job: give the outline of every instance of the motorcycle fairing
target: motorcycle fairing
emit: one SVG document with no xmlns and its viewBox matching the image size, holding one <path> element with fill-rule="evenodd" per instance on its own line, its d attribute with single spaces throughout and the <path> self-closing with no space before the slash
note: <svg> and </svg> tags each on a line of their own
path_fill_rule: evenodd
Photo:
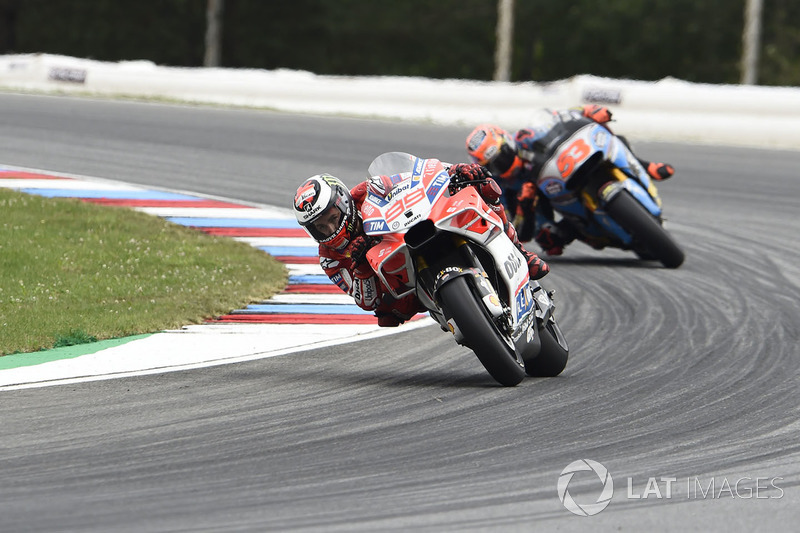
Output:
<svg viewBox="0 0 800 533">
<path fill-rule="evenodd" d="M 499 216 L 487 206 L 474 187 L 466 187 L 449 197 L 444 197 L 451 179 L 439 160 L 420 160 L 416 158 L 413 172 L 401 174 L 402 178 L 385 198 L 366 197 L 362 210 L 365 231 L 368 235 L 381 236 L 381 242 L 369 249 L 366 257 L 371 266 L 393 297 L 400 298 L 415 291 L 417 274 L 405 242 L 405 235 L 410 228 L 427 218 L 432 221 L 437 229 L 480 245 L 492 256 L 498 276 L 505 285 L 510 296 L 508 304 L 511 310 L 512 328 L 512 339 L 516 340 L 531 327 L 534 305 L 526 264 L 522 255 L 509 239 L 496 239 L 504 230 L 503 223 Z"/>
<path fill-rule="evenodd" d="M 427 218 L 432 206 L 447 189 L 450 179 L 449 174 L 439 160 L 414 158 L 413 171 L 396 174 L 390 176 L 394 184 L 390 192 L 385 197 L 369 192 L 362 207 L 365 232 L 369 235 L 380 235 L 388 233 L 403 233 L 416 223 Z"/>
<path fill-rule="evenodd" d="M 564 216 L 570 216 L 583 222 L 584 230 L 589 235 L 602 233 L 616 237 L 624 247 L 631 244 L 633 238 L 604 211 L 604 205 L 621 190 L 626 190 L 655 217 L 661 217 L 661 201 L 656 187 L 643 167 L 623 142 L 602 125 L 589 121 L 572 133 L 565 141 L 554 144 L 553 152 L 543 165 L 537 180 L 538 187 L 547 196 L 554 208 Z M 569 182 L 585 165 L 590 172 L 603 163 L 607 166 L 610 180 L 599 192 L 597 197 L 590 191 L 574 192 L 567 187 Z"/>
<path fill-rule="evenodd" d="M 622 171 L 625 175 L 637 181 L 651 198 L 651 203 L 655 203 L 660 213 L 661 202 L 656 187 L 643 167 L 623 142 L 600 124 L 589 123 L 575 131 L 567 140 L 558 144 L 552 155 L 544 163 L 537 179 L 538 186 L 554 205 L 558 205 L 573 210 L 575 215 L 582 216 L 573 205 L 576 199 L 568 188 L 568 182 L 586 163 L 597 164 L 597 157 Z"/>
<path fill-rule="evenodd" d="M 626 178 L 619 169 L 613 169 L 615 178 L 620 181 L 613 181 L 608 183 L 599 191 L 599 195 L 606 204 L 609 201 L 624 188 L 632 195 L 654 216 L 658 217 L 662 214 L 660 207 L 647 192 L 637 181 Z"/>
<path fill-rule="evenodd" d="M 460 235 L 483 246 L 493 258 L 496 271 L 509 292 L 512 323 L 512 338 L 515 342 L 528 326 L 526 319 L 533 311 L 533 299 L 530 288 L 527 264 L 522 255 L 509 239 L 496 239 L 504 230 L 502 220 L 488 207 L 473 187 L 466 187 L 451 197 L 435 205 L 430 218 L 435 221 L 437 227 Z"/>
</svg>

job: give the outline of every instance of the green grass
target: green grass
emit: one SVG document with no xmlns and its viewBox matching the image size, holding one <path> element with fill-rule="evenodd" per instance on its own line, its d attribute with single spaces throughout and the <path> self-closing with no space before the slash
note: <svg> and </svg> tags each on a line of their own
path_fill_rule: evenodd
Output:
<svg viewBox="0 0 800 533">
<path fill-rule="evenodd" d="M 26 352 L 164 330 L 201 322 L 253 302 L 268 298 L 286 286 L 287 274 L 284 266 L 262 251 L 229 238 L 215 237 L 130 209 L 92 204 L 73 199 L 51 199 L 0 189 L 0 355 Z"/>
</svg>

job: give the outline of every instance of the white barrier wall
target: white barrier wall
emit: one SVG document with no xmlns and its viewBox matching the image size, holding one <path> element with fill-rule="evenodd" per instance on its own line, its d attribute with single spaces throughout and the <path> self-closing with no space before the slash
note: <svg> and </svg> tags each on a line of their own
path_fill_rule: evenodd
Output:
<svg viewBox="0 0 800 533">
<path fill-rule="evenodd" d="M 159 67 L 147 61 L 112 63 L 41 54 L 0 56 L 0 85 L 1 89 L 100 96 L 128 96 L 270 108 L 281 111 L 425 121 L 443 124 L 471 126 L 483 122 L 493 122 L 510 129 L 523 127 L 533 108 L 563 108 L 588 103 L 601 103 L 609 106 L 614 114 L 614 130 L 638 139 L 796 149 L 800 149 L 800 88 L 696 84 L 673 79 L 648 82 L 581 76 L 550 83 L 510 83 L 394 77 L 319 76 L 305 71 L 185 68 Z"/>
</svg>

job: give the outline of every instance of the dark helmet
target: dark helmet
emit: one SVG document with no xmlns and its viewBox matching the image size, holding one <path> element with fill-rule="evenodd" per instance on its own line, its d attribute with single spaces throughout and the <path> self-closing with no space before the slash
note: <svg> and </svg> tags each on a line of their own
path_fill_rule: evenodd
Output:
<svg viewBox="0 0 800 533">
<path fill-rule="evenodd" d="M 336 177 L 326 174 L 320 174 L 307 179 L 297 190 L 294 201 L 294 210 L 298 223 L 305 229 L 307 233 L 319 243 L 335 249 L 340 250 L 348 245 L 359 229 L 360 218 L 356 211 L 353 199 L 347 187 Z M 326 217 L 334 222 L 332 231 L 328 232 L 320 229 L 320 221 Z"/>
<path fill-rule="evenodd" d="M 468 136 L 466 142 L 466 149 L 473 161 L 488 168 L 494 176 L 502 178 L 511 178 L 523 165 L 522 160 L 518 157 L 516 144 L 512 137 L 504 130 L 497 126 L 489 124 L 480 124 Z"/>
</svg>

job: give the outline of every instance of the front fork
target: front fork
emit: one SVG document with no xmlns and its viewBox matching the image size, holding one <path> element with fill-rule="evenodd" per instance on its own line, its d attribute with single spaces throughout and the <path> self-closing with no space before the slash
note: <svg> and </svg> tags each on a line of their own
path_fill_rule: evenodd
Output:
<svg viewBox="0 0 800 533">
<path fill-rule="evenodd" d="M 494 321 L 504 332 L 508 332 L 510 322 L 510 309 L 503 305 L 480 261 L 464 237 L 450 236 L 452 248 L 438 246 L 434 251 L 432 260 L 423 250 L 413 258 L 419 283 L 417 293 L 418 297 L 431 312 L 431 314 L 445 331 L 449 329 L 454 335 L 457 342 L 461 343 L 463 337 L 454 322 L 442 312 L 438 302 L 438 292 L 441 287 L 456 277 L 467 277 L 469 284 L 474 290 Z"/>
<path fill-rule="evenodd" d="M 626 190 L 649 212 L 655 217 L 660 219 L 661 213 L 661 201 L 655 185 L 650 181 L 646 190 L 638 180 L 632 178 L 616 167 L 612 167 L 608 173 L 604 172 L 582 189 L 581 194 L 583 205 L 591 212 L 592 218 L 605 232 L 619 240 L 623 248 L 632 245 L 632 236 L 605 212 L 605 206 L 617 195 Z M 599 179 L 612 178 L 604 183 Z"/>
</svg>

